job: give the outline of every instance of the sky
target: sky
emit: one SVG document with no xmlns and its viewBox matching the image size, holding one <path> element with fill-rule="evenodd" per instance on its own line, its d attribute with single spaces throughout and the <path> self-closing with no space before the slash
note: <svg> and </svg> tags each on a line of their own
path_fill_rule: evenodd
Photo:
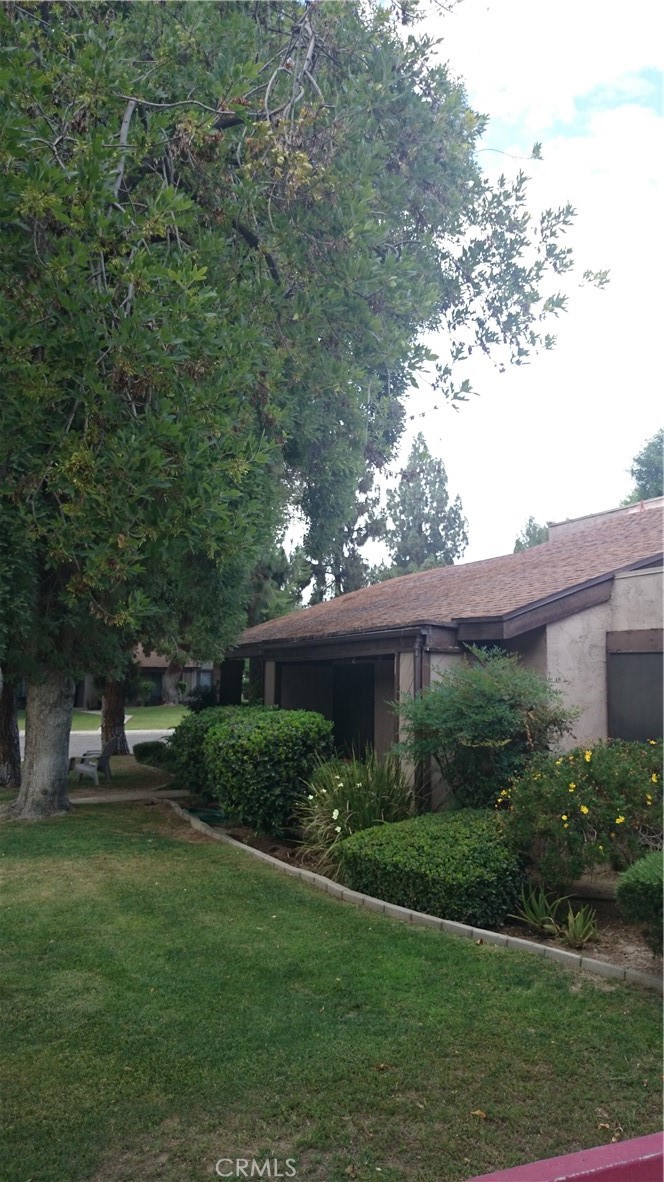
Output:
<svg viewBox="0 0 664 1182">
<path fill-rule="evenodd" d="M 578 263 L 570 281 L 558 285 L 569 294 L 568 311 L 552 325 L 557 348 L 503 374 L 478 360 L 462 369 L 478 394 L 456 412 L 449 404 L 432 411 L 436 400 L 424 381 L 410 399 L 402 459 L 415 432 L 422 431 L 432 452 L 445 462 L 451 495 L 460 494 L 471 539 L 462 562 L 510 552 L 529 515 L 544 524 L 616 507 L 632 488 L 629 470 L 634 456 L 664 423 L 663 375 L 664 177 L 663 109 L 664 10 L 658 0 L 633 0 L 629 7 L 612 0 L 465 0 L 449 12 L 439 10 L 426 24 L 427 31 L 444 39 L 438 53 L 465 84 L 471 107 L 490 118 L 479 159 L 488 175 L 528 173 L 531 212 L 571 202 L 578 212 L 568 239 Z M 610 270 L 610 284 L 603 290 L 579 286 L 584 269 Z M 542 162 L 511 158 L 529 156 L 535 141 L 542 142 Z"/>
</svg>

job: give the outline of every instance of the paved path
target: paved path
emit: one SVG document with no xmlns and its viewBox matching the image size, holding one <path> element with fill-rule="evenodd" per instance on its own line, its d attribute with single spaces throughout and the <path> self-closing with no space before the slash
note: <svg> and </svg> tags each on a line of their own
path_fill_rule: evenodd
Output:
<svg viewBox="0 0 664 1182">
<path fill-rule="evenodd" d="M 94 795 L 87 794 L 81 794 L 81 790 L 74 789 L 69 792 L 69 798 L 72 804 L 77 804 L 122 803 L 140 801 L 157 801 L 165 799 L 185 799 L 190 797 L 190 792 L 186 790 L 170 790 L 166 789 L 138 790 L 120 789 L 116 790 L 100 788 Z M 82 790 L 83 793 L 89 790 Z"/>
<path fill-rule="evenodd" d="M 100 729 L 93 731 L 72 731 L 70 738 L 69 757 L 79 757 L 87 750 L 99 749 L 101 745 Z M 129 747 L 132 752 L 135 743 L 155 740 L 172 733 L 174 728 L 165 728 L 160 730 L 138 731 L 127 730 L 126 734 Z M 22 731 L 20 735 L 21 756 L 23 759 L 25 737 Z"/>
</svg>

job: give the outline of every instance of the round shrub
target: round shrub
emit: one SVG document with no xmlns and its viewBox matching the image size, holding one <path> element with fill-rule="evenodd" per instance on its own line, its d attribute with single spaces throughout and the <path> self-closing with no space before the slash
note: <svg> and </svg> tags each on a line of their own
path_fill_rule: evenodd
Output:
<svg viewBox="0 0 664 1182">
<path fill-rule="evenodd" d="M 549 890 L 564 890 L 583 873 L 598 864 L 609 862 L 623 868 L 642 855 L 645 849 L 662 844 L 661 802 L 662 798 L 662 741 L 636 742 L 611 740 L 588 748 L 579 747 L 558 757 L 538 757 L 513 785 L 499 793 L 498 806 L 508 808 L 508 829 L 517 846 L 529 857 L 540 879 Z"/>
<path fill-rule="evenodd" d="M 664 856 L 661 850 L 651 852 L 638 860 L 619 876 L 617 888 L 617 901 L 619 909 L 629 922 L 640 925 L 643 929 L 645 938 L 653 952 L 661 954 L 663 949 L 663 928 Z"/>
<path fill-rule="evenodd" d="M 521 861 L 505 840 L 501 817 L 491 810 L 466 810 L 426 815 L 356 833 L 339 845 L 339 877 L 349 887 L 392 903 L 452 920 L 480 927 L 492 927 L 503 922 L 516 908 L 524 881 Z"/>
<path fill-rule="evenodd" d="M 290 830 L 296 822 L 296 807 L 306 790 L 306 784 L 320 759 L 330 757 L 332 750 L 332 723 L 319 714 L 311 711 L 248 708 L 224 718 L 208 729 L 203 743 L 207 790 L 218 800 L 222 810 L 259 833 L 282 835 Z M 204 718 L 205 711 L 198 718 Z"/>
<path fill-rule="evenodd" d="M 146 765 L 170 770 L 172 762 L 172 755 L 168 743 L 164 741 L 147 741 L 133 745 L 133 755 L 137 762 Z"/>
<path fill-rule="evenodd" d="M 229 707 L 215 707 L 187 715 L 175 729 L 169 740 L 169 747 L 172 758 L 172 767 L 182 782 L 193 791 L 203 793 L 207 790 L 207 771 L 204 752 L 204 739 L 210 729 L 237 716 L 247 716 L 256 717 L 257 713 L 262 713 L 268 708 L 262 707 L 231 706 Z"/>
</svg>

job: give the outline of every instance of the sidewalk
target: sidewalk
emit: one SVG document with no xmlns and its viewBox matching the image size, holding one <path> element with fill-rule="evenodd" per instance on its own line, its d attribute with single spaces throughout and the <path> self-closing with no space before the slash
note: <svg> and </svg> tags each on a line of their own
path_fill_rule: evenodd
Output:
<svg viewBox="0 0 664 1182">
<path fill-rule="evenodd" d="M 70 802 L 74 805 L 83 804 L 120 803 L 147 801 L 157 802 L 164 799 L 181 800 L 190 798 L 191 794 L 188 790 L 173 790 L 156 788 L 151 790 L 142 790 L 114 789 L 103 788 L 91 794 L 89 789 L 72 789 L 68 794 Z"/>
</svg>

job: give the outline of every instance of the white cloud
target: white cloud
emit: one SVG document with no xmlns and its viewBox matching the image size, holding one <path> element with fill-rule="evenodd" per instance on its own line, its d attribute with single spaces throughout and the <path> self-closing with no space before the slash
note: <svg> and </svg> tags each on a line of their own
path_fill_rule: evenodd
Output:
<svg viewBox="0 0 664 1182">
<path fill-rule="evenodd" d="M 580 268 L 610 269 L 611 285 L 603 292 L 571 285 L 569 311 L 557 323 L 558 347 L 527 366 L 502 375 L 476 362 L 468 373 L 481 396 L 456 412 L 446 407 L 411 423 L 446 462 L 451 491 L 460 493 L 470 525 L 468 560 L 508 552 L 530 513 L 542 522 L 615 507 L 631 486 L 627 469 L 643 442 L 661 426 L 662 229 L 661 210 L 664 206 L 660 119 L 651 107 L 638 105 L 638 74 L 656 63 L 663 41 L 655 36 L 658 12 L 653 3 L 638 0 L 626 14 L 622 6 L 563 0 L 555 6 L 505 0 L 498 4 L 467 0 L 441 26 L 446 34 L 445 48 L 456 71 L 466 76 L 471 102 L 514 122 L 511 144 L 500 145 L 518 154 L 534 137 L 544 142 L 544 162 L 528 166 L 532 210 L 569 201 L 579 210 L 570 239 Z M 513 170 L 524 165 L 488 153 L 480 158 L 487 171 Z M 599 88 L 582 121 L 577 118 L 576 99 Z M 430 408 L 432 399 L 424 389 L 412 400 L 412 413 Z M 573 121 L 567 129 L 549 124 L 566 117 Z"/>
<path fill-rule="evenodd" d="M 530 130 L 573 117 L 575 99 L 600 87 L 614 87 L 623 76 L 664 65 L 664 23 L 661 6 L 654 0 L 634 0 L 628 8 L 614 0 L 517 0 L 465 0 L 448 15 L 434 17 L 428 23 L 444 40 L 441 54 L 449 59 L 452 69 L 466 80 L 471 101 L 482 111 L 502 120 L 518 122 Z"/>
</svg>

